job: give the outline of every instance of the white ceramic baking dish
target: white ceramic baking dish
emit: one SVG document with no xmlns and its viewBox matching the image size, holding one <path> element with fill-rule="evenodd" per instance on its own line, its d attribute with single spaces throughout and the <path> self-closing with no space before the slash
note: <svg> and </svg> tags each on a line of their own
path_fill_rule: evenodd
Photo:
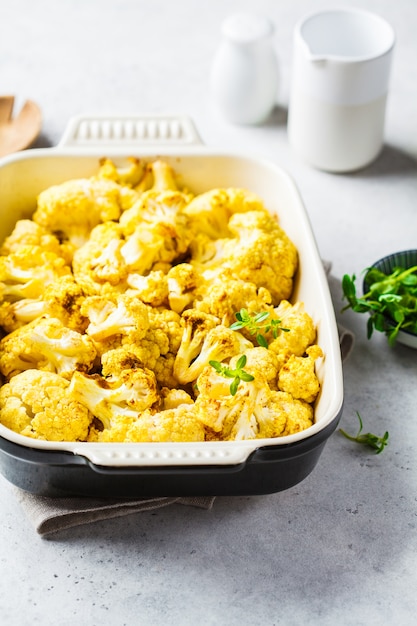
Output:
<svg viewBox="0 0 417 626">
<path fill-rule="evenodd" d="M 30 216 L 34 209 L 37 195 L 48 186 L 73 178 L 92 176 L 97 170 L 99 158 L 106 156 L 121 164 L 127 156 L 136 156 L 148 161 L 160 156 L 173 166 L 180 181 L 196 194 L 217 187 L 244 187 L 258 194 L 270 210 L 278 214 L 280 223 L 298 248 L 300 264 L 292 300 L 302 300 L 317 326 L 319 343 L 325 354 L 316 367 L 322 388 L 315 408 L 315 424 L 305 431 L 281 438 L 232 442 L 111 444 L 38 441 L 18 435 L 0 424 L 0 468 L 7 478 L 25 488 L 38 493 L 67 492 L 94 494 L 157 495 L 204 493 L 263 493 L 284 489 L 304 478 L 316 463 L 326 440 L 335 429 L 340 418 L 343 401 L 343 378 L 337 327 L 326 277 L 307 215 L 295 184 L 286 172 L 275 164 L 259 158 L 212 149 L 202 144 L 191 120 L 184 116 L 139 116 L 126 117 L 84 116 L 71 119 L 58 147 L 21 152 L 0 160 L 0 240 L 9 234 L 18 219 Z M 70 467 L 78 468 L 79 474 L 71 474 Z M 289 456 L 294 467 L 287 468 Z"/>
</svg>

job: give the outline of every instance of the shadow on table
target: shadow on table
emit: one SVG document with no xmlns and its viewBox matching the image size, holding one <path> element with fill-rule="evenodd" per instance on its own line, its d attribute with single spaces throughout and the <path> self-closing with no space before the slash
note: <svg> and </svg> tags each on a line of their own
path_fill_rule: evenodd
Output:
<svg viewBox="0 0 417 626">
<path fill-rule="evenodd" d="M 357 172 L 346 174 L 350 176 L 363 179 L 375 177 L 405 175 L 415 176 L 417 172 L 417 159 L 416 157 L 388 144 L 385 144 L 378 158 L 371 164 L 367 167 Z"/>
<path fill-rule="evenodd" d="M 33 149 L 48 148 L 55 146 L 54 145 L 53 141 L 46 135 L 42 133 L 41 133 L 36 140 L 29 149 Z"/>
<path fill-rule="evenodd" d="M 288 108 L 278 105 L 276 105 L 269 116 L 261 126 L 267 127 L 286 126 L 288 119 Z"/>
</svg>

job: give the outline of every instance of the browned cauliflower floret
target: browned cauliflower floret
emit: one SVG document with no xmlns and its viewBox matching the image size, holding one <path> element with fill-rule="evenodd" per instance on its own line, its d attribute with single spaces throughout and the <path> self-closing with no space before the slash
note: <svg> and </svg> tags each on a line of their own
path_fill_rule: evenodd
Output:
<svg viewBox="0 0 417 626">
<path fill-rule="evenodd" d="M 105 429 L 110 429 L 121 420 L 124 424 L 137 419 L 140 413 L 159 402 L 159 397 L 155 377 L 152 371 L 145 368 L 136 368 L 123 370 L 115 376 L 105 378 L 97 374 L 87 375 L 76 371 L 72 377 L 69 389 L 70 396 L 86 407 L 95 417 L 99 419 Z"/>
<path fill-rule="evenodd" d="M 220 320 L 214 316 L 191 309 L 183 312 L 182 316 L 183 330 L 180 344 L 177 352 L 175 364 L 175 374 L 179 381 L 185 383 L 190 382 L 188 371 L 190 364 L 197 358 L 201 351 L 204 340 L 208 331 L 212 329 L 219 324 Z"/>
<path fill-rule="evenodd" d="M 271 303 L 272 299 L 270 292 L 264 287 L 259 288 L 253 283 L 236 278 L 237 279 L 228 277 L 225 281 L 218 277 L 209 283 L 204 284 L 197 289 L 194 305 L 196 309 L 209 313 L 216 316 L 222 320 L 222 323 L 228 326 L 236 321 L 235 314 L 243 308 L 246 308 L 250 314 L 263 311 L 267 311 L 272 309 Z"/>
<path fill-rule="evenodd" d="M 81 286 L 75 281 L 74 276 L 71 274 L 59 278 L 47 286 L 42 297 L 45 312 L 51 317 L 60 319 L 65 326 L 71 329 L 83 333 L 88 323 L 88 319 L 81 312 L 81 307 L 85 299 L 85 295 Z"/>
<path fill-rule="evenodd" d="M 4 241 L 0 250 L 0 255 L 8 255 L 19 251 L 22 247 L 29 246 L 38 246 L 45 251 L 52 252 L 58 256 L 62 256 L 68 265 L 72 258 L 72 252 L 65 243 L 61 243 L 59 239 L 49 231 L 30 219 L 22 219 L 17 221 L 12 232 Z"/>
<path fill-rule="evenodd" d="M 291 394 L 280 391 L 272 391 L 268 394 L 258 397 L 258 403 L 255 409 L 255 414 L 259 428 L 256 435 L 257 438 L 262 438 L 279 437 L 294 434 L 312 426 L 314 421 L 313 408 L 306 402 L 293 398 Z"/>
<path fill-rule="evenodd" d="M 10 382 L 2 386 L 0 390 L 0 420 L 3 425 L 18 433 L 29 437 L 51 441 L 82 441 L 86 440 L 93 417 L 89 410 L 70 396 L 69 391 L 69 382 L 57 374 L 32 369 L 23 372 L 13 377 Z"/>
<path fill-rule="evenodd" d="M 75 248 L 79 248 L 87 241 L 92 229 L 99 224 L 111 220 L 118 220 L 122 211 L 131 207 L 133 203 L 137 198 L 137 193 L 110 180 L 92 177 L 88 179 L 75 179 L 50 187 L 39 194 L 37 207 L 33 216 L 34 221 L 56 235 L 61 239 L 67 239 Z"/>
<path fill-rule="evenodd" d="M 304 401 L 308 403 L 313 403 L 319 392 L 320 388 L 320 384 L 315 372 L 315 360 L 324 356 L 320 346 L 314 345 L 306 349 L 307 356 L 303 357 L 292 355 L 289 358 L 279 371 L 278 388 L 282 391 L 290 393 L 293 397 Z"/>
<path fill-rule="evenodd" d="M 150 166 L 154 180 L 152 187 L 143 193 L 133 207 L 122 215 L 119 222 L 123 232 L 126 242 L 121 250 L 130 273 L 146 275 L 150 270 L 162 270 L 166 273 L 172 264 L 177 261 L 187 252 L 190 239 L 190 235 L 186 218 L 181 211 L 192 197 L 188 194 L 178 190 L 172 169 L 168 164 L 162 161 L 155 161 Z"/>
<path fill-rule="evenodd" d="M 0 326 L 7 334 L 18 329 L 41 316 L 47 312 L 47 305 L 41 298 L 35 299 L 26 298 L 15 302 L 4 301 L 0 305 Z"/>
<path fill-rule="evenodd" d="M 271 390 L 261 371 L 254 368 L 250 371 L 255 372 L 254 381 L 240 382 L 235 394 L 231 395 L 230 380 L 219 375 L 213 368 L 207 367 L 203 371 L 197 381 L 198 395 L 195 404 L 196 411 L 202 423 L 222 440 L 238 440 L 262 438 L 279 437 L 292 434 L 311 426 L 313 422 L 313 408 L 305 402 L 293 398 L 290 394 L 279 391 Z"/>
<path fill-rule="evenodd" d="M 148 344 L 141 342 L 141 345 L 131 343 L 110 349 L 102 354 L 101 359 L 101 369 L 103 377 L 117 376 L 127 369 L 133 369 L 146 367 L 153 370 L 156 362 L 160 355 L 160 350 L 156 344 Z"/>
<path fill-rule="evenodd" d="M 7 379 L 23 371 L 30 369 L 37 369 L 57 373 L 69 379 L 75 370 L 87 372 L 93 367 L 97 353 L 92 339 L 73 330 L 66 328 L 60 320 L 44 316 L 6 335 L 0 342 L 0 371 Z"/>
<path fill-rule="evenodd" d="M 84 299 L 81 308 L 81 313 L 89 320 L 85 331 L 98 345 L 99 352 L 105 351 L 105 343 L 111 338 L 120 337 L 122 341 L 136 342 L 145 337 L 149 324 L 148 306 L 132 294 L 125 293 L 112 298 L 104 296 L 90 296 Z"/>
<path fill-rule="evenodd" d="M 168 283 L 166 274 L 160 270 L 152 271 L 145 276 L 133 273 L 128 274 L 126 281 L 129 288 L 145 303 L 155 307 L 168 306 Z"/>
<path fill-rule="evenodd" d="M 137 226 L 133 233 L 126 236 L 126 240 L 120 251 L 129 273 L 136 273 L 145 275 L 151 271 L 160 270 L 168 272 L 172 264 L 178 261 L 188 250 L 189 240 L 186 229 L 181 230 L 175 225 L 162 222 L 156 221 L 149 223 L 143 223 Z"/>
<path fill-rule="evenodd" d="M 230 388 L 231 378 L 221 376 L 212 366 L 208 365 L 203 370 L 197 380 L 198 395 L 194 404 L 199 418 L 204 425 L 217 435 L 219 439 L 225 440 L 238 438 L 243 439 L 255 438 L 257 433 L 257 424 L 253 414 L 259 392 L 267 387 L 266 381 L 261 375 L 251 382 L 241 382 L 233 395 Z M 235 425 L 238 419 L 246 426 L 237 434 Z"/>
<path fill-rule="evenodd" d="M 206 332 L 197 356 L 190 361 L 188 358 L 189 352 L 189 342 L 187 333 L 184 334 L 184 339 L 176 356 L 174 368 L 174 373 L 177 379 L 183 384 L 189 383 L 196 380 L 204 368 L 211 360 L 216 361 L 223 361 L 229 359 L 235 355 L 239 355 L 252 346 L 251 342 L 243 337 L 239 332 L 236 332 L 220 324 Z"/>
<path fill-rule="evenodd" d="M 193 303 L 195 296 L 196 289 L 201 285 L 203 281 L 194 267 L 187 263 L 181 263 L 171 268 L 167 275 L 168 299 L 170 308 L 180 314 Z"/>
</svg>

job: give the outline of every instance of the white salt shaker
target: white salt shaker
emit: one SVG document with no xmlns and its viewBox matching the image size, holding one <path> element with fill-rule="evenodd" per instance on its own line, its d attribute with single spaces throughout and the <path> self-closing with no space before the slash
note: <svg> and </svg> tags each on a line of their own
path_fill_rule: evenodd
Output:
<svg viewBox="0 0 417 626">
<path fill-rule="evenodd" d="M 258 124 L 265 120 L 271 112 L 276 102 L 278 83 L 278 64 L 272 41 L 274 29 L 272 23 L 265 17 L 250 13 L 238 13 L 227 18 L 222 25 L 223 40 L 218 49 L 212 64 L 211 77 L 211 91 L 213 99 L 224 116 L 228 121 L 239 124 Z"/>
</svg>

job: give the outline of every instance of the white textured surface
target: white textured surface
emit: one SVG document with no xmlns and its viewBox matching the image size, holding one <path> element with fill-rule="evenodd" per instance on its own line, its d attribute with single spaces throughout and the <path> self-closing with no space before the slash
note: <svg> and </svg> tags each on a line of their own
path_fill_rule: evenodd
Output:
<svg viewBox="0 0 417 626">
<path fill-rule="evenodd" d="M 414 624 L 417 607 L 417 477 L 416 352 L 401 345 L 391 351 L 382 336 L 366 341 L 365 320 L 348 312 L 341 320 L 358 334 L 355 349 L 345 366 L 345 408 L 341 425 L 351 432 L 356 430 L 355 410 L 361 412 L 367 431 L 390 431 L 390 444 L 380 457 L 356 447 L 337 433 L 330 439 L 315 470 L 304 482 L 284 493 L 261 497 L 218 498 L 211 512 L 176 506 L 61 532 L 50 540 L 38 539 L 9 491 L 7 482 L 0 477 L 0 622 L 9 626 L 83 624 L 87 626 L 261 624 L 268 626 Z M 211 146 L 231 147 L 270 158 L 290 171 L 302 193 L 323 258 L 332 259 L 334 276 L 360 271 L 385 254 L 417 245 L 417 45 L 415 35 L 417 6 L 413 0 L 366 0 L 359 7 L 377 11 L 393 24 L 397 37 L 386 126 L 386 145 L 379 159 L 369 168 L 354 175 L 336 176 L 312 170 L 289 151 L 285 128 L 291 61 L 292 27 L 304 13 L 330 5 L 328 0 L 295 0 L 284 2 L 258 0 L 256 9 L 274 20 L 281 77 L 279 106 L 269 121 L 261 127 L 237 127 L 223 121 L 210 104 L 207 73 L 220 36 L 220 22 L 234 11 L 252 8 L 252 1 L 222 0 L 83 1 L 15 0 L 2 6 L 0 26 L 0 94 L 16 93 L 20 101 L 30 97 L 39 103 L 44 113 L 43 134 L 37 146 L 57 144 L 69 117 L 81 113 L 185 113 L 193 117 L 204 141 Z M 340 309 L 340 294 L 334 282 L 336 309 Z"/>
</svg>

